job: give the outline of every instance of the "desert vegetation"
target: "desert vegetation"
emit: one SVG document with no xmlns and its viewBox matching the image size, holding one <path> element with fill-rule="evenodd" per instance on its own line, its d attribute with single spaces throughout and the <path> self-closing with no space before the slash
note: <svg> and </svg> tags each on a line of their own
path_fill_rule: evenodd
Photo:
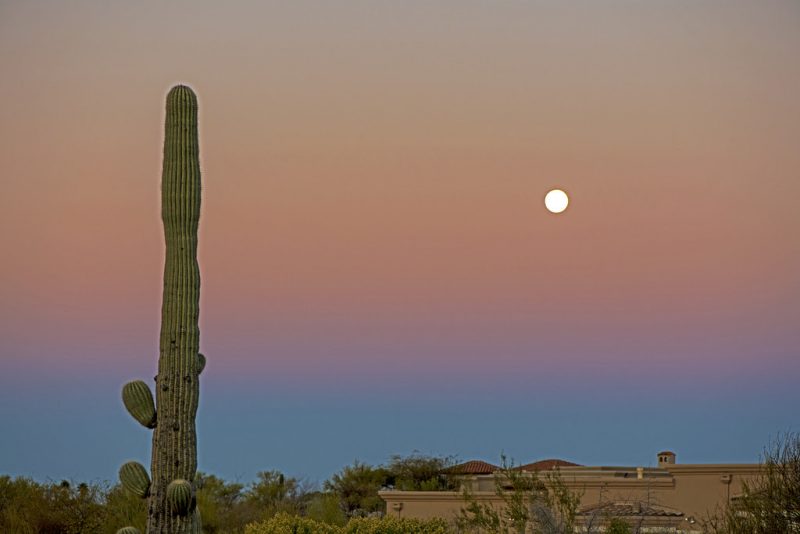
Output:
<svg viewBox="0 0 800 534">
<path fill-rule="evenodd" d="M 729 507 L 718 511 L 706 521 L 705 530 L 711 534 L 761 534 L 794 533 L 800 532 L 800 433 L 787 433 L 775 439 L 764 451 L 762 461 L 762 475 L 755 480 L 745 484 L 741 494 L 732 499 Z"/>
<path fill-rule="evenodd" d="M 385 504 L 377 493 L 384 488 L 412 490 L 459 490 L 457 479 L 448 475 L 454 459 L 413 454 L 405 457 L 395 456 L 381 466 L 355 461 L 321 484 L 286 475 L 277 470 L 261 471 L 251 483 L 230 481 L 198 471 L 195 477 L 196 507 L 203 520 L 202 531 L 206 534 L 407 534 L 528 533 L 563 534 L 586 528 L 575 519 L 580 496 L 567 490 L 556 475 L 548 474 L 542 477 L 525 477 L 505 462 L 498 477 L 497 491 L 504 503 L 503 509 L 495 509 L 465 493 L 461 516 L 452 524 L 440 519 L 423 521 L 385 516 Z M 147 502 L 118 484 L 59 481 L 40 482 L 22 477 L 0 476 L 0 532 L 27 534 L 114 534 L 125 525 L 144 530 L 147 520 Z M 709 534 L 758 534 L 800 532 L 800 434 L 787 434 L 771 444 L 764 452 L 763 476 L 747 485 L 744 492 L 731 501 L 731 505 L 709 517 L 701 529 Z M 640 529 L 621 520 L 606 517 L 606 533 L 635 534 Z"/>
<path fill-rule="evenodd" d="M 377 494 L 381 488 L 392 487 L 407 489 L 452 489 L 454 482 L 441 473 L 451 464 L 453 459 L 413 454 L 408 456 L 393 456 L 386 464 L 372 465 L 358 461 L 342 469 L 322 484 L 317 484 L 273 470 L 259 472 L 255 481 L 245 483 L 230 481 L 198 471 L 194 479 L 197 509 L 202 519 L 202 532 L 206 534 L 242 534 L 251 523 L 250 534 L 294 532 L 315 532 L 337 534 L 374 532 L 386 506 Z M 54 481 L 40 482 L 22 477 L 0 476 L 0 532 L 26 534 L 115 534 L 119 529 L 128 526 L 144 531 L 147 520 L 147 501 L 124 487 L 122 483 Z M 381 532 L 419 532 L 423 534 L 444 532 L 439 522 L 422 522 L 419 531 L 413 521 L 399 522 L 386 518 Z"/>
<path fill-rule="evenodd" d="M 568 534 L 575 531 L 576 519 L 581 496 L 567 488 L 557 471 L 541 477 L 534 473 L 523 473 L 504 457 L 502 457 L 502 466 L 495 476 L 495 492 L 502 502 L 500 507 L 477 500 L 466 487 L 463 491 L 465 505 L 456 521 L 458 532 L 466 534 L 524 534 L 528 533 L 545 534 Z"/>
</svg>

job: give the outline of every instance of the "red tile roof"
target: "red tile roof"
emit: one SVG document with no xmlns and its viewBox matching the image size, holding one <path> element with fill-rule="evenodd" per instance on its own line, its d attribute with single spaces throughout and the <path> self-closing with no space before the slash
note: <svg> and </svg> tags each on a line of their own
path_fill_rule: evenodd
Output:
<svg viewBox="0 0 800 534">
<path fill-rule="evenodd" d="M 447 472 L 455 474 L 490 474 L 499 469 L 499 467 L 480 460 L 472 460 L 452 467 L 447 470 Z"/>
<path fill-rule="evenodd" d="M 575 463 L 559 459 L 546 459 L 520 466 L 519 469 L 522 471 L 534 471 L 551 470 L 557 467 L 576 467 L 581 465 Z"/>
</svg>

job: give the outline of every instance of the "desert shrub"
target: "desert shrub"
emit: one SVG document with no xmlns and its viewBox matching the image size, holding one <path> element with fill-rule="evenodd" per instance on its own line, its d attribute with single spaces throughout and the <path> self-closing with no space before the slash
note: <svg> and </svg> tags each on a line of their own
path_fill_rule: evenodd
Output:
<svg viewBox="0 0 800 534">
<path fill-rule="evenodd" d="M 341 509 L 350 517 L 384 511 L 385 504 L 378 494 L 380 488 L 386 484 L 388 473 L 384 467 L 375 467 L 357 461 L 351 466 L 347 466 L 325 483 L 325 488 L 339 496 Z"/>
<path fill-rule="evenodd" d="M 0 532 L 16 532 L 22 534 L 34 534 L 38 525 L 40 513 L 39 511 L 46 507 L 43 491 L 38 484 L 28 479 L 22 478 L 12 479 L 8 476 L 0 476 Z"/>
<path fill-rule="evenodd" d="M 503 534 L 510 532 L 530 532 L 552 534 L 569 534 L 575 531 L 575 520 L 580 502 L 581 495 L 568 488 L 557 470 L 540 477 L 537 473 L 525 473 L 516 468 L 506 457 L 501 455 L 502 467 L 494 474 L 495 494 L 503 502 L 499 508 L 490 503 L 478 500 L 465 485 L 463 496 L 465 504 L 456 520 L 458 531 L 462 533 Z"/>
<path fill-rule="evenodd" d="M 331 525 L 311 519 L 292 515 L 281 512 L 266 520 L 257 523 L 253 523 L 245 527 L 245 534 L 342 534 L 341 527 Z"/>
<path fill-rule="evenodd" d="M 96 484 L 84 484 L 74 485 L 67 482 L 42 484 L 26 478 L 19 477 L 13 480 L 7 476 L 0 476 L 0 532 L 10 532 L 22 534 L 78 534 L 99 532 L 106 519 L 106 511 L 103 501 L 106 489 Z"/>
<path fill-rule="evenodd" d="M 107 494 L 105 500 L 106 506 L 106 520 L 101 532 L 104 534 L 115 534 L 117 530 L 125 526 L 134 526 L 144 533 L 147 517 L 147 501 L 127 491 L 119 483 L 110 489 Z"/>
<path fill-rule="evenodd" d="M 344 526 L 336 526 L 306 518 L 281 513 L 265 521 L 248 525 L 245 530 L 245 534 L 450 534 L 451 530 L 445 520 L 439 518 L 426 520 L 389 517 L 379 518 L 355 518 L 351 520 Z"/>
<path fill-rule="evenodd" d="M 800 532 L 800 433 L 789 433 L 778 437 L 765 449 L 760 476 L 743 484 L 742 493 L 733 499 L 728 507 L 706 521 L 705 531 L 717 534 L 767 534 Z"/>
<path fill-rule="evenodd" d="M 310 499 L 306 507 L 305 514 L 308 518 L 328 524 L 342 526 L 347 522 L 347 518 L 341 507 L 338 495 L 330 492 L 325 493 L 317 492 Z"/>
<path fill-rule="evenodd" d="M 447 476 L 447 470 L 455 465 L 455 457 L 428 456 L 416 452 L 406 457 L 398 455 L 392 456 L 388 465 L 385 469 L 388 473 L 387 484 L 398 490 L 411 491 L 435 491 L 456 490 L 459 486 L 457 480 L 452 477 Z"/>
<path fill-rule="evenodd" d="M 617 518 L 612 518 L 609 523 L 606 530 L 606 534 L 632 534 L 632 530 L 630 525 L 621 519 Z"/>
<path fill-rule="evenodd" d="M 342 529 L 342 534 L 448 534 L 452 531 L 445 520 L 440 518 L 427 519 L 427 520 L 408 518 L 398 518 L 391 516 L 380 518 L 354 518 Z"/>
<path fill-rule="evenodd" d="M 195 479 L 197 486 L 197 504 L 202 518 L 204 534 L 238 534 L 242 532 L 245 524 L 256 520 L 255 512 L 250 507 L 244 506 L 244 485 L 239 483 L 229 483 L 218 477 L 198 472 Z"/>
</svg>

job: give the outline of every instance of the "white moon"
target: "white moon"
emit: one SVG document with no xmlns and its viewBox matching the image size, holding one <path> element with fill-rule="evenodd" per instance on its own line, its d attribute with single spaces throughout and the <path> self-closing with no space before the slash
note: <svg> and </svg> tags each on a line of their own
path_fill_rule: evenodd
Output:
<svg viewBox="0 0 800 534">
<path fill-rule="evenodd" d="M 566 209 L 569 203 L 569 198 L 563 190 L 555 189 L 547 193 L 544 200 L 546 208 L 553 213 L 561 213 Z"/>
</svg>

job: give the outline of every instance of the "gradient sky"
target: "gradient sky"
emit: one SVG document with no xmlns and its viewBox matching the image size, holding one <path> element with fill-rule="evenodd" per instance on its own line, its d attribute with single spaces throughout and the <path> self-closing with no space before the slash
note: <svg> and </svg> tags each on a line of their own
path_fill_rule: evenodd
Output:
<svg viewBox="0 0 800 534">
<path fill-rule="evenodd" d="M 199 95 L 204 197 L 200 227 L 201 349 L 208 357 L 198 417 L 200 470 L 247 482 L 268 468 L 320 481 L 355 459 L 376 463 L 415 450 L 495 461 L 503 451 L 521 463 L 554 456 L 586 464 L 652 465 L 659 449 L 676 450 L 679 462 L 752 462 L 776 433 L 799 429 L 800 181 L 800 4 L 794 1 L 428 1 L 157 2 L 0 0 L 0 455 L 0 472 L 42 478 L 113 479 L 122 461 L 149 459 L 149 434 L 126 414 L 118 395 L 123 382 L 156 374 L 163 252 L 159 191 L 164 97 L 174 83 L 189 83 Z M 545 211 L 541 199 L 554 186 L 569 191 L 572 205 L 559 217 Z"/>
</svg>

